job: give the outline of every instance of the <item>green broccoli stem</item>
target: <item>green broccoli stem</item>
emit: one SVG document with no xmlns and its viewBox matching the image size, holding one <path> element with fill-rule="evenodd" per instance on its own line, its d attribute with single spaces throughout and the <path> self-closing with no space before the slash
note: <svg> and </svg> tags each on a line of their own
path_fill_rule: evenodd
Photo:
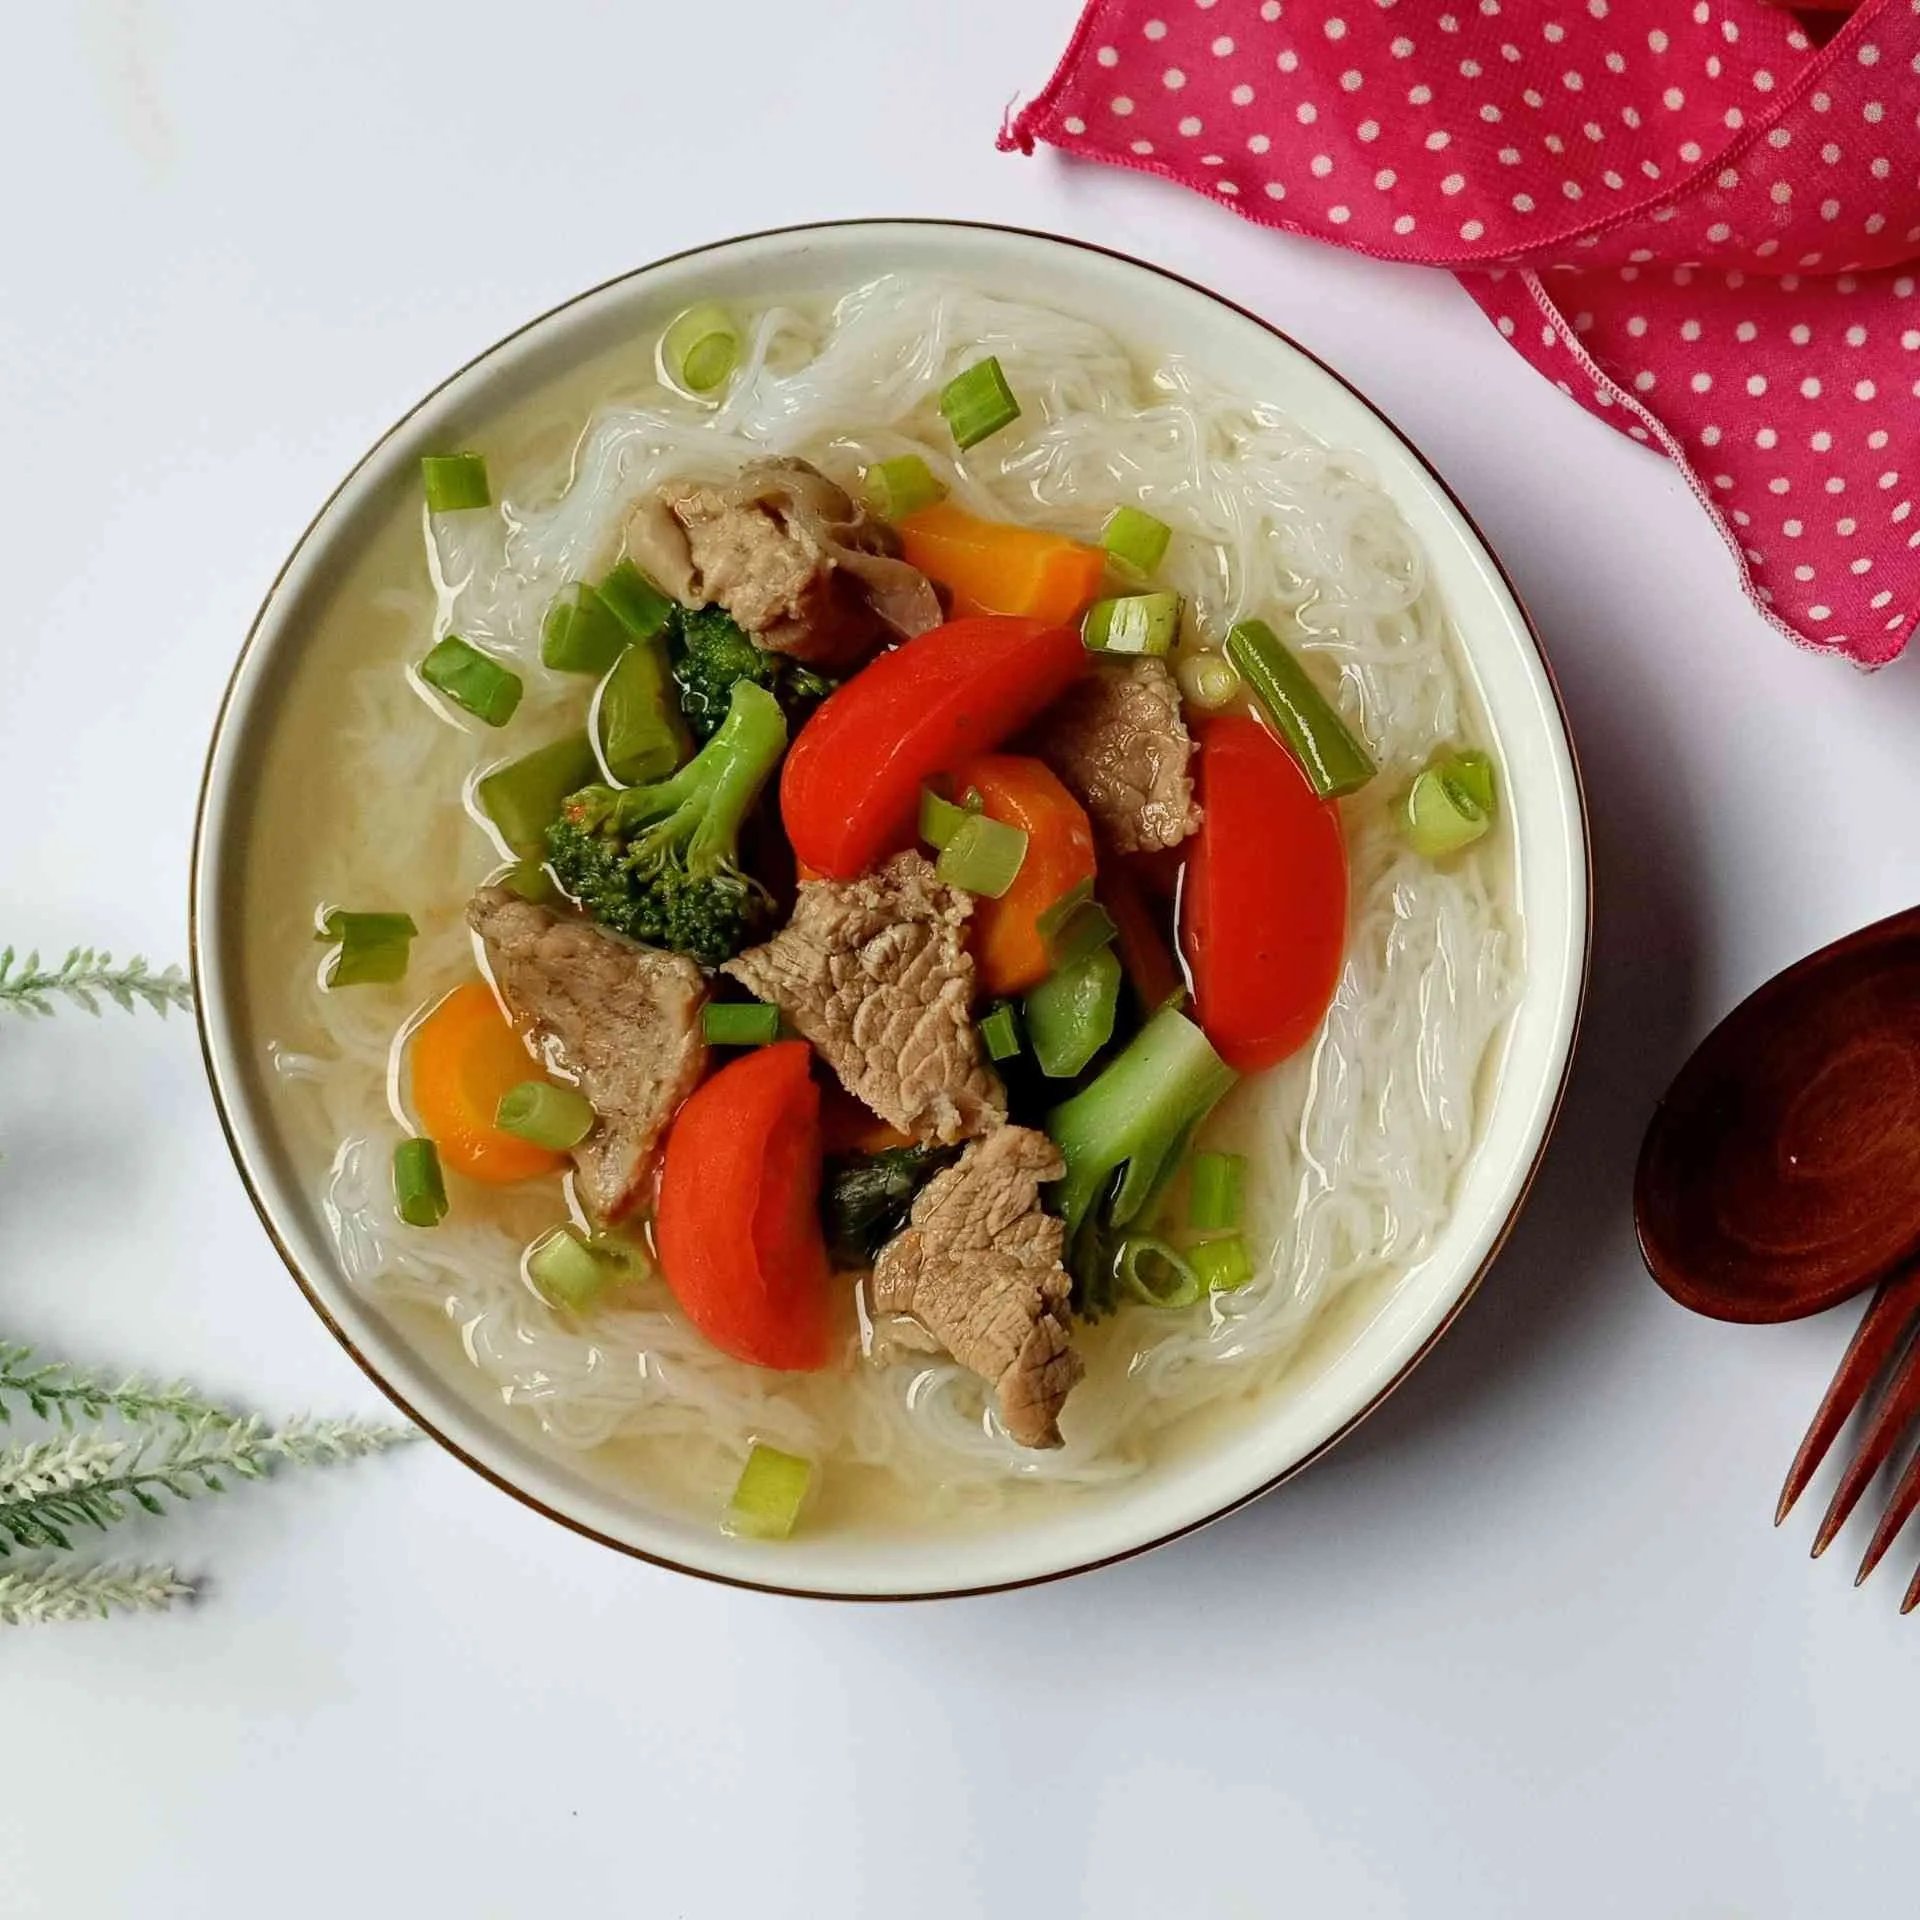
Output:
<svg viewBox="0 0 1920 1920">
<path fill-rule="evenodd" d="M 1111 1303 L 1111 1277 L 1105 1256 L 1113 1237 L 1137 1221 L 1145 1221 L 1181 1164 L 1199 1126 L 1239 1077 L 1217 1055 L 1200 1028 L 1171 1005 L 1155 1014 L 1128 1045 L 1088 1087 L 1047 1114 L 1046 1131 L 1060 1149 L 1068 1169 L 1052 1195 L 1064 1222 L 1080 1311 L 1095 1314 Z"/>
<path fill-rule="evenodd" d="M 624 790 L 614 800 L 611 824 L 617 833 L 641 832 L 665 842 L 686 842 L 688 870 L 698 874 L 733 864 L 747 817 L 778 764 L 787 744 L 787 724 L 777 699 L 761 685 L 745 680 L 734 683 L 726 719 L 693 759 L 666 780 Z"/>
</svg>

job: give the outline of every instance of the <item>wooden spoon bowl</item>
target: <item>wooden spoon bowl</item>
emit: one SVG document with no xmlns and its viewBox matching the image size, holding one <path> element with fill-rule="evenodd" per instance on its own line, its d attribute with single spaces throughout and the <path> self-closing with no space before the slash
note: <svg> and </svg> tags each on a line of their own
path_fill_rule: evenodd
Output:
<svg viewBox="0 0 1920 1920">
<path fill-rule="evenodd" d="M 1635 1220 L 1643 1258 L 1656 1281 L 1683 1306 L 1724 1321 L 1777 1322 L 1819 1312 L 1870 1286 L 1920 1249 L 1920 911 L 1918 907 L 1843 938 L 1776 976 L 1732 1012 L 1694 1053 L 1659 1105 L 1644 1141 L 1636 1175 Z"/>
</svg>

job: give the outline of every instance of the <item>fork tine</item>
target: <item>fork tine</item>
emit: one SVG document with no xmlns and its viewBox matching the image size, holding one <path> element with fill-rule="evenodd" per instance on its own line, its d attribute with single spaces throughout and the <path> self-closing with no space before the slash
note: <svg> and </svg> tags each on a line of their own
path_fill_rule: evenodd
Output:
<svg viewBox="0 0 1920 1920">
<path fill-rule="evenodd" d="M 1902 1601 L 1900 1610 L 1903 1615 L 1913 1612 L 1920 1603 L 1920 1571 L 1917 1571 Z"/>
<path fill-rule="evenodd" d="M 1830 1448 L 1832 1442 L 1900 1344 L 1914 1315 L 1920 1312 L 1920 1269 L 1920 1264 L 1883 1282 L 1863 1317 L 1804 1438 L 1787 1477 L 1776 1510 L 1776 1526 L 1783 1523 Z"/>
<path fill-rule="evenodd" d="M 1855 1578 L 1856 1587 L 1869 1577 L 1920 1501 L 1920 1453 L 1909 1462 L 1889 1501 L 1872 1537 Z"/>
<path fill-rule="evenodd" d="M 1874 1412 L 1865 1435 L 1835 1492 L 1811 1549 L 1815 1557 L 1822 1554 L 1843 1525 L 1866 1487 L 1896 1446 L 1913 1416 L 1920 1411 L 1920 1343 L 1916 1343 L 1907 1353 Z"/>
</svg>

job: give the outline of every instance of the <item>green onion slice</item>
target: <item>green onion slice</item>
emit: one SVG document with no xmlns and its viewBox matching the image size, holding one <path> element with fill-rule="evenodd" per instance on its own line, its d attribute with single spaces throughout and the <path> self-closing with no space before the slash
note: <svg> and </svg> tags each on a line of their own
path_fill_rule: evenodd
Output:
<svg viewBox="0 0 1920 1920">
<path fill-rule="evenodd" d="M 994 1005 L 978 1024 L 979 1039 L 990 1060 L 1000 1062 L 1016 1057 L 1020 1053 L 1021 1043 L 1017 1017 L 1011 1003 L 1002 1001 Z"/>
<path fill-rule="evenodd" d="M 1164 559 L 1171 537 L 1171 527 L 1154 516 L 1132 506 L 1121 506 L 1108 518 L 1099 543 L 1115 559 L 1141 576 L 1152 576 Z"/>
<path fill-rule="evenodd" d="M 905 455 L 875 463 L 867 468 L 864 477 L 867 495 L 875 510 L 888 520 L 898 521 L 947 497 L 948 490 L 919 455 Z"/>
<path fill-rule="evenodd" d="M 1196 650 L 1181 656 L 1176 665 L 1176 677 L 1184 698 L 1204 713 L 1218 712 L 1231 705 L 1239 695 L 1241 684 L 1239 672 L 1223 654 L 1210 650 Z"/>
<path fill-rule="evenodd" d="M 396 1213 L 403 1223 L 420 1228 L 436 1227 L 448 1211 L 448 1202 L 440 1163 L 434 1142 L 421 1136 L 403 1140 L 394 1152 L 392 1173 Z"/>
<path fill-rule="evenodd" d="M 919 838 L 937 851 L 944 849 L 960 826 L 969 818 L 982 812 L 984 803 L 977 789 L 970 789 L 959 803 L 951 802 L 930 786 L 922 788 L 918 824 Z"/>
<path fill-rule="evenodd" d="M 778 1006 L 753 1000 L 749 1002 L 709 1002 L 702 1011 L 703 1036 L 712 1046 L 753 1047 L 771 1044 L 779 1036 L 781 1015 Z"/>
<path fill-rule="evenodd" d="M 683 312 L 668 325 L 661 339 L 661 361 L 670 381 L 687 391 L 702 396 L 720 387 L 734 371 L 740 356 L 741 334 L 726 309 L 714 303 L 702 303 Z"/>
<path fill-rule="evenodd" d="M 937 877 L 944 883 L 985 897 L 998 898 L 1004 895 L 1017 877 L 1025 858 L 1028 842 L 1027 831 L 976 812 L 959 824 L 942 849 L 936 867 Z"/>
<path fill-rule="evenodd" d="M 494 1123 L 503 1131 L 554 1152 L 565 1152 L 580 1144 L 593 1129 L 596 1116 L 590 1102 L 576 1089 L 541 1080 L 529 1080 L 512 1087 L 498 1102 Z"/>
<path fill-rule="evenodd" d="M 428 511 L 436 513 L 484 508 L 492 503 L 485 459 L 478 454 L 461 453 L 456 455 L 422 457 L 421 463 L 422 477 Z"/>
<path fill-rule="evenodd" d="M 596 588 L 584 583 L 573 583 L 555 601 L 543 621 L 541 654 L 542 664 L 552 671 L 598 676 L 608 672 L 633 637 Z"/>
<path fill-rule="evenodd" d="M 1082 624 L 1083 643 L 1089 651 L 1124 656 L 1164 656 L 1170 651 L 1179 632 L 1181 602 L 1179 596 L 1167 591 L 1098 600 L 1089 610 Z"/>
<path fill-rule="evenodd" d="M 753 1445 L 722 1521 L 723 1529 L 729 1533 L 767 1539 L 784 1539 L 792 1532 L 812 1479 L 813 1469 L 811 1462 L 766 1445 Z"/>
<path fill-rule="evenodd" d="M 1089 879 L 1077 883 L 1038 916 L 1037 929 L 1050 946 L 1056 941 L 1065 925 L 1083 905 L 1093 900 L 1093 881 Z"/>
<path fill-rule="evenodd" d="M 474 793 L 478 806 L 514 854 L 537 857 L 543 853 L 545 829 L 557 818 L 566 797 L 598 777 L 599 769 L 594 750 L 583 734 L 562 738 L 496 768 L 479 780 Z"/>
<path fill-rule="evenodd" d="M 1372 759 L 1294 655 L 1261 620 L 1248 620 L 1232 627 L 1226 641 L 1227 655 L 1247 681 L 1262 709 L 1290 746 L 1316 793 L 1323 798 L 1350 795 L 1374 777 L 1376 769 Z"/>
<path fill-rule="evenodd" d="M 1059 968 L 1027 996 L 1023 1010 L 1029 1044 L 1042 1072 L 1053 1079 L 1077 1076 L 1112 1037 L 1123 975 L 1119 959 L 1109 946 L 1101 946 L 1071 965 Z"/>
<path fill-rule="evenodd" d="M 1443 764 L 1429 766 L 1415 778 L 1406 796 L 1402 817 L 1406 837 L 1416 853 L 1427 859 L 1441 859 L 1464 848 L 1486 835 L 1491 821 L 1466 784 L 1450 778 Z"/>
<path fill-rule="evenodd" d="M 1237 1230 L 1241 1224 L 1246 1157 L 1242 1154 L 1202 1151 L 1193 1155 L 1189 1169 L 1188 1227 L 1200 1232 L 1221 1232 Z"/>
<path fill-rule="evenodd" d="M 1186 1259 L 1203 1287 L 1209 1292 L 1230 1291 L 1246 1284 L 1254 1276 L 1254 1265 L 1245 1241 L 1240 1235 L 1235 1235 L 1204 1241 L 1187 1249 Z"/>
<path fill-rule="evenodd" d="M 675 603 L 657 587 L 628 559 L 622 559 L 598 585 L 597 596 L 633 639 L 645 641 L 656 639 L 665 631 L 675 612 Z"/>
<path fill-rule="evenodd" d="M 1117 939 L 1117 927 L 1111 916 L 1097 901 L 1087 900 L 1081 903 L 1050 938 L 1050 951 L 1056 968 L 1071 966 Z"/>
<path fill-rule="evenodd" d="M 942 390 L 938 403 L 959 448 L 967 450 L 1013 422 L 1022 412 L 997 357 L 989 356 L 956 376 Z"/>
<path fill-rule="evenodd" d="M 418 670 L 423 680 L 490 727 L 505 726 L 519 705 L 524 687 L 520 677 L 460 637 L 450 634 L 438 642 L 423 659 Z"/>
<path fill-rule="evenodd" d="M 1115 1255 L 1115 1276 L 1123 1292 L 1147 1305 L 1165 1310 L 1189 1307 L 1201 1298 L 1205 1289 L 1191 1262 L 1163 1238 L 1143 1234 L 1126 1236 Z"/>
<path fill-rule="evenodd" d="M 1496 810 L 1496 781 L 1493 761 L 1486 752 L 1475 749 L 1451 755 L 1441 762 L 1441 771 L 1448 785 L 1462 793 L 1485 814 L 1491 816 Z"/>
<path fill-rule="evenodd" d="M 609 1269 L 571 1228 L 560 1228 L 535 1243 L 528 1251 L 525 1265 L 529 1277 L 548 1302 L 571 1311 L 580 1311 L 590 1304 L 610 1278 Z"/>
<path fill-rule="evenodd" d="M 387 912 L 355 913 L 336 909 L 326 913 L 316 938 L 324 942 L 339 942 L 339 950 L 325 979 L 329 988 L 397 982 L 405 976 L 409 962 L 411 941 L 418 935 L 417 926 L 408 914 Z"/>
</svg>

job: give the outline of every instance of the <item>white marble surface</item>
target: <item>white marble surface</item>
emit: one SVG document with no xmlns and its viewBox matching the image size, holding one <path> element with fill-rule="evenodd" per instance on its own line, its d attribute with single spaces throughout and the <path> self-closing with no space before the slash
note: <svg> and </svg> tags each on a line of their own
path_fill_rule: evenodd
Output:
<svg viewBox="0 0 1920 1920">
<path fill-rule="evenodd" d="M 1920 1540 L 1859 1595 L 1847 1583 L 1865 1528 L 1810 1566 L 1811 1514 L 1767 1525 L 1780 1474 L 1845 1335 L 1841 1320 L 1759 1332 L 1715 1328 L 1672 1309 L 1639 1270 L 1626 1211 L 1632 1152 L 1653 1095 L 1719 1009 L 1807 947 L 1913 900 L 1920 860 L 1911 771 L 1920 673 L 1903 663 L 1873 681 L 1793 651 L 1754 617 L 1676 476 L 1530 375 L 1449 281 L 1266 235 L 1156 183 L 992 152 L 1005 97 L 1042 82 L 1071 25 L 1071 0 L 713 6 L 81 0 L 11 11 L 0 77 L 0 524 L 9 590 L 0 715 L 0 940 L 181 953 L 191 803 L 212 709 L 253 606 L 313 507 L 371 438 L 444 371 L 553 300 L 648 257 L 745 227 L 880 210 L 997 218 L 1098 238 L 1197 277 L 1286 326 L 1358 381 L 1437 461 L 1501 551 L 1549 638 L 1594 798 L 1601 923 L 1587 1045 L 1539 1196 L 1489 1286 L 1433 1359 L 1364 1431 L 1282 1495 L 1180 1547 L 1082 1582 L 941 1608 L 844 1609 L 729 1594 L 625 1562 L 528 1514 L 431 1449 L 207 1503 L 126 1543 L 211 1572 L 204 1605 L 168 1618 L 0 1636 L 0 1911 L 10 1916 L 446 1914 L 971 1915 L 992 1909 L 1096 1915 L 1759 1916 L 1901 1912 L 1911 1900 L 1913 1623 L 1893 1611 Z M 378 1409 L 270 1255 L 228 1164 L 185 1023 L 69 1020 L 0 1032 L 0 1331 L 85 1359 L 176 1371 L 269 1408 Z"/>
</svg>

